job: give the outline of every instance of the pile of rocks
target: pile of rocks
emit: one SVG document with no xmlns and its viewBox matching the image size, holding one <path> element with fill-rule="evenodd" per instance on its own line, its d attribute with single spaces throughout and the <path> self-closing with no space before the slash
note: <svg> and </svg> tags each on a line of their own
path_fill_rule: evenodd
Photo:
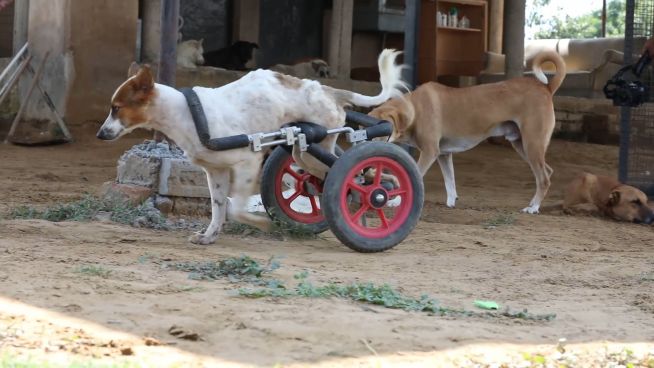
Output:
<svg viewBox="0 0 654 368">
<path fill-rule="evenodd" d="M 126 200 L 136 205 L 142 203 L 151 198 L 156 208 L 166 215 L 171 213 L 195 216 L 206 216 L 211 214 L 210 196 L 204 171 L 191 163 L 184 155 L 183 151 L 176 146 L 163 142 L 146 141 L 133 147 L 122 155 L 118 162 L 116 180 L 104 184 L 100 191 L 100 197 L 118 200 Z"/>
</svg>

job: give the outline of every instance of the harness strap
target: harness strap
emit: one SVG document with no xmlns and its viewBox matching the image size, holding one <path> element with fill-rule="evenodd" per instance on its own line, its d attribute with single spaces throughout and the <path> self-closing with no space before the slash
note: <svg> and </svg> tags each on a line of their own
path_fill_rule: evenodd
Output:
<svg viewBox="0 0 654 368">
<path fill-rule="evenodd" d="M 207 119 L 200 101 L 199 98 L 192 88 L 181 88 L 180 91 L 185 97 L 192 116 L 193 121 L 199 138 L 202 144 L 206 146 L 210 140 L 210 136 L 208 130 L 208 126 Z"/>
<path fill-rule="evenodd" d="M 250 143 L 248 136 L 244 134 L 226 137 L 212 139 L 209 133 L 207 119 L 199 98 L 192 88 L 181 88 L 179 90 L 185 97 L 201 144 L 210 150 L 221 151 L 237 148 L 248 147 Z"/>
</svg>

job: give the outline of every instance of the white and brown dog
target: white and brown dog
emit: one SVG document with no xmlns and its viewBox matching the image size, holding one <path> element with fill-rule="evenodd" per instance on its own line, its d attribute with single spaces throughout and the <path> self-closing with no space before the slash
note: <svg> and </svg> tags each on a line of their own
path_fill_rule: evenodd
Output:
<svg viewBox="0 0 654 368">
<path fill-rule="evenodd" d="M 265 230 L 270 228 L 269 218 L 247 213 L 246 206 L 249 196 L 258 192 L 257 183 L 264 156 L 262 152 L 252 152 L 248 147 L 226 151 L 213 151 L 206 148 L 200 142 L 186 99 L 181 92 L 168 86 L 154 83 L 149 67 L 142 67 L 115 91 L 111 101 L 111 112 L 97 134 L 100 139 L 113 140 L 137 128 L 146 128 L 160 131 L 176 142 L 192 162 L 202 167 L 206 171 L 212 202 L 212 220 L 206 231 L 192 236 L 190 240 L 195 243 L 208 244 L 216 240 L 228 213 L 230 218 L 236 221 L 253 225 Z M 193 87 L 202 104 L 207 119 L 209 133 L 212 138 L 277 130 L 286 123 L 297 121 L 310 121 L 330 129 L 343 126 L 345 121 L 344 106 L 351 104 L 368 107 L 378 105 L 393 97 L 401 96 L 401 89 L 404 85 L 400 77 L 402 67 L 394 63 L 399 52 L 392 50 L 383 50 L 377 62 L 380 69 L 382 90 L 378 96 L 367 96 L 349 91 L 332 88 L 311 80 L 303 80 L 267 70 L 252 71 L 237 81 L 219 88 Z M 328 168 L 316 159 L 294 147 L 293 157 L 300 166 L 315 176 L 323 178 Z M 322 147 L 334 153 L 337 135 L 330 135 L 321 142 Z M 228 209 L 227 196 L 232 198 Z"/>
<path fill-rule="evenodd" d="M 555 117 L 552 96 L 560 86 L 565 76 L 566 68 L 560 56 L 553 52 L 545 52 L 536 56 L 533 62 L 533 71 L 538 80 L 531 78 L 518 78 L 502 82 L 463 88 L 452 88 L 436 83 L 427 83 L 401 98 L 391 100 L 371 111 L 370 115 L 394 123 L 394 131 L 390 141 L 409 143 L 420 149 L 418 164 L 423 176 L 437 159 L 444 178 L 447 195 L 447 207 L 454 207 L 457 197 L 453 167 L 452 154 L 469 150 L 490 137 L 504 137 L 511 142 L 515 150 L 530 166 L 535 177 L 537 188 L 535 195 L 524 212 L 537 213 L 550 185 L 550 177 L 553 171 L 545 161 L 545 156 L 555 125 Z M 556 67 L 556 73 L 549 83 L 540 66 L 547 61 L 553 62 Z"/>
</svg>

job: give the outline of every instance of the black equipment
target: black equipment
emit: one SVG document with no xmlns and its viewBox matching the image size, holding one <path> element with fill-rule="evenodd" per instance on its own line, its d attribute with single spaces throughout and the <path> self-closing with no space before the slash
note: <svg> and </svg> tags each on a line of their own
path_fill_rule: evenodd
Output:
<svg viewBox="0 0 654 368">
<path fill-rule="evenodd" d="M 639 78 L 645 68 L 652 60 L 648 53 L 649 52 L 645 52 L 635 65 L 628 65 L 621 68 L 606 84 L 603 89 L 605 96 L 613 101 L 613 105 L 618 106 L 636 107 L 648 101 L 650 91 L 648 86 L 639 80 Z M 628 71 L 631 76 L 626 75 Z"/>
</svg>

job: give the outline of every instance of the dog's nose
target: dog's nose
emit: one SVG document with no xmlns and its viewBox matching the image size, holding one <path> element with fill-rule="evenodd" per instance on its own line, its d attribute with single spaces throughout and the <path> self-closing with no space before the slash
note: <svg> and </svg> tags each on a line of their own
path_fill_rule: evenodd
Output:
<svg viewBox="0 0 654 368">
<path fill-rule="evenodd" d="M 110 139 L 104 129 L 100 129 L 97 134 L 96 137 L 102 140 L 108 140 Z"/>
</svg>

